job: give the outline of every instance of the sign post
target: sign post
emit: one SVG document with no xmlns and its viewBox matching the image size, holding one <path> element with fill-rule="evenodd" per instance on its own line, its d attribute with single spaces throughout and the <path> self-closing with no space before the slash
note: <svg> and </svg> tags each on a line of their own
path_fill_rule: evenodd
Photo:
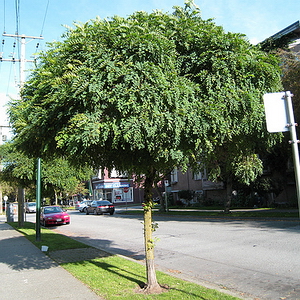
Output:
<svg viewBox="0 0 300 300">
<path fill-rule="evenodd" d="M 289 121 L 288 125 L 290 132 L 290 134 L 291 138 L 290 143 L 292 146 L 293 158 L 295 174 L 296 185 L 297 193 L 299 216 L 300 218 L 300 173 L 299 154 L 299 150 L 298 145 L 299 141 L 297 138 L 296 129 L 297 123 L 295 123 L 293 110 L 291 96 L 292 96 L 290 92 L 286 92 L 286 100 L 288 113 Z"/>
<path fill-rule="evenodd" d="M 293 157 L 294 167 L 296 186 L 299 214 L 300 219 L 300 173 L 299 152 L 298 145 L 299 141 L 297 138 L 296 129 L 297 123 L 295 123 L 293 110 L 291 97 L 293 97 L 289 90 L 285 92 L 265 94 L 264 96 L 265 114 L 266 112 L 267 130 L 270 132 L 277 132 L 290 131 L 290 135 L 291 139 L 289 142 L 292 146 Z"/>
<path fill-rule="evenodd" d="M 36 241 L 41 241 L 41 229 L 40 220 L 41 202 L 41 159 L 39 158 L 38 157 L 37 161 L 36 186 Z"/>
</svg>

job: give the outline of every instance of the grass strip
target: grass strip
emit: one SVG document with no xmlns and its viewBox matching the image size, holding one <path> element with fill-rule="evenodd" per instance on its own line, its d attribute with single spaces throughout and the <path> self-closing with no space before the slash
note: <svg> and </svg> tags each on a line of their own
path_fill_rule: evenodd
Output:
<svg viewBox="0 0 300 300">
<path fill-rule="evenodd" d="M 106 299 L 113 300 L 119 299 L 126 300 L 151 299 L 189 299 L 194 300 L 198 299 L 209 300 L 221 299 L 227 300 L 240 299 L 223 293 L 216 290 L 206 288 L 171 276 L 161 272 L 157 272 L 157 276 L 158 282 L 168 287 L 164 293 L 153 295 L 146 295 L 138 292 L 146 280 L 145 275 L 145 268 L 144 266 L 118 256 L 111 256 L 109 257 L 95 259 L 88 261 L 78 262 L 75 264 L 63 264 L 63 267 L 80 280 L 91 287 L 97 293 Z"/>
<path fill-rule="evenodd" d="M 164 273 L 157 271 L 157 276 L 158 282 L 166 287 L 165 292 L 160 294 L 148 295 L 141 293 L 141 288 L 146 281 L 146 275 L 145 266 L 131 260 L 115 255 L 111 255 L 103 257 L 86 260 L 79 260 L 75 262 L 67 263 L 61 263 L 60 265 L 86 285 L 97 294 L 107 300 L 135 300 L 152 299 L 156 300 L 165 299 L 177 300 L 181 299 L 194 300 L 238 300 L 238 298 L 216 290 L 203 287 L 197 284 L 186 281 Z M 72 249 L 90 247 L 86 245 L 66 236 L 56 233 L 47 228 L 41 228 L 41 242 L 35 241 L 35 223 L 25 222 L 23 228 L 19 228 L 17 222 L 10 222 L 9 224 L 25 236 L 30 241 L 39 248 L 43 245 L 48 245 L 50 257 L 52 251 Z"/>
<path fill-rule="evenodd" d="M 289 218 L 293 219 L 294 218 L 299 218 L 299 212 L 296 210 L 291 211 L 287 210 L 286 211 L 282 210 L 264 209 L 260 209 L 253 211 L 254 210 L 244 211 L 235 211 L 233 210 L 228 213 L 221 211 L 216 210 L 206 211 L 194 209 L 179 209 L 173 210 L 171 209 L 167 212 L 162 212 L 154 208 L 153 213 L 154 215 L 175 216 L 192 216 L 207 217 L 230 218 L 262 218 L 260 219 L 277 218 L 282 219 Z M 138 215 L 143 215 L 142 209 L 140 210 L 130 210 L 119 212 L 119 214 Z"/>
<path fill-rule="evenodd" d="M 24 227 L 19 228 L 17 222 L 8 222 L 8 224 L 15 228 L 15 229 L 21 233 L 31 242 L 39 248 L 43 245 L 44 246 L 48 246 L 49 250 L 50 251 L 65 250 L 69 249 L 84 248 L 89 247 L 89 246 L 70 238 L 56 233 L 50 229 L 41 227 L 41 241 L 36 241 L 36 237 L 35 224 L 30 222 L 24 222 Z"/>
</svg>

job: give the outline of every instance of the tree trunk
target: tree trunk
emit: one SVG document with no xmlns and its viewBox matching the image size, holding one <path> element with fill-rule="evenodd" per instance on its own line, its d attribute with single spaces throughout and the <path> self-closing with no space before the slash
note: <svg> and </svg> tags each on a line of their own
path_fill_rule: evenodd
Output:
<svg viewBox="0 0 300 300">
<path fill-rule="evenodd" d="M 18 188 L 18 225 L 20 228 L 24 227 L 24 208 L 25 190 L 20 185 Z"/>
<path fill-rule="evenodd" d="M 225 213 L 229 213 L 230 211 L 231 202 L 232 198 L 232 177 L 230 176 L 228 176 L 226 184 L 226 198 L 224 207 L 224 211 Z"/>
<path fill-rule="evenodd" d="M 0 214 L 4 213 L 3 212 L 3 200 L 2 189 L 0 186 Z"/>
<path fill-rule="evenodd" d="M 55 200 L 55 205 L 58 205 L 58 198 L 56 190 L 54 190 Z"/>
<path fill-rule="evenodd" d="M 159 211 L 162 212 L 166 212 L 165 198 L 163 196 L 161 192 L 158 187 L 157 183 L 155 183 L 155 189 L 157 193 L 159 196 L 160 202 L 160 206 Z"/>
<path fill-rule="evenodd" d="M 145 292 L 150 294 L 153 293 L 160 293 L 162 290 L 160 286 L 157 281 L 154 262 L 154 244 L 152 236 L 153 229 L 152 220 L 152 208 L 153 204 L 152 195 L 152 190 L 154 179 L 154 172 L 150 172 L 146 177 L 145 181 L 144 206 L 144 241 L 145 245 L 146 265 L 147 279 L 147 283 L 145 287 Z"/>
</svg>

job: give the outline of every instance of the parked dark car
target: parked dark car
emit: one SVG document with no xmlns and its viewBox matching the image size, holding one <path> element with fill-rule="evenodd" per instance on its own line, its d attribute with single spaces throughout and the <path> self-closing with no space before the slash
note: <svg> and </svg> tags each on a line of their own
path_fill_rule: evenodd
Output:
<svg viewBox="0 0 300 300">
<path fill-rule="evenodd" d="M 108 213 L 111 215 L 113 215 L 115 210 L 115 208 L 113 204 L 109 201 L 105 200 L 93 200 L 91 204 L 86 207 L 86 213 L 87 215 L 91 213 L 96 214 L 101 214 Z"/>
<path fill-rule="evenodd" d="M 59 206 L 44 206 L 46 207 L 42 207 L 41 212 L 40 218 L 40 222 L 43 226 L 56 225 L 69 224 L 70 222 L 70 215 Z"/>
</svg>

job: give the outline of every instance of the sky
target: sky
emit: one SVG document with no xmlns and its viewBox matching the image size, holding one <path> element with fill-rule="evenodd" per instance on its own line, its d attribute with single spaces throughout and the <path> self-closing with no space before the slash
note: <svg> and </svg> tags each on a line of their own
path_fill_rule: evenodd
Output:
<svg viewBox="0 0 300 300">
<path fill-rule="evenodd" d="M 136 11 L 144 11 L 151 12 L 156 9 L 171 13 L 174 6 L 184 6 L 184 0 L 75 0 L 0 0 L 0 30 L 4 33 L 11 35 L 18 33 L 26 36 L 41 37 L 44 39 L 34 39 L 26 38 L 26 60 L 32 60 L 34 54 L 37 50 L 47 50 L 47 42 L 62 40 L 61 36 L 67 30 L 63 25 L 72 26 L 74 22 L 86 22 L 99 16 L 102 20 L 116 15 L 125 17 Z M 200 8 L 203 19 L 213 19 L 216 24 L 223 27 L 226 32 L 244 33 L 250 41 L 255 44 L 274 34 L 300 19 L 300 0 L 194 0 L 195 4 Z M 8 124 L 8 119 L 6 113 L 6 104 L 10 98 L 16 98 L 19 91 L 19 62 L 1 61 L 0 66 L 0 129 Z M 20 54 L 19 46 L 13 47 L 14 43 L 20 44 L 14 37 L 2 36 L 1 52 L 4 59 L 12 59 L 12 53 L 15 52 L 14 58 L 18 59 Z M 25 66 L 27 77 L 33 65 L 29 61 Z"/>
</svg>

